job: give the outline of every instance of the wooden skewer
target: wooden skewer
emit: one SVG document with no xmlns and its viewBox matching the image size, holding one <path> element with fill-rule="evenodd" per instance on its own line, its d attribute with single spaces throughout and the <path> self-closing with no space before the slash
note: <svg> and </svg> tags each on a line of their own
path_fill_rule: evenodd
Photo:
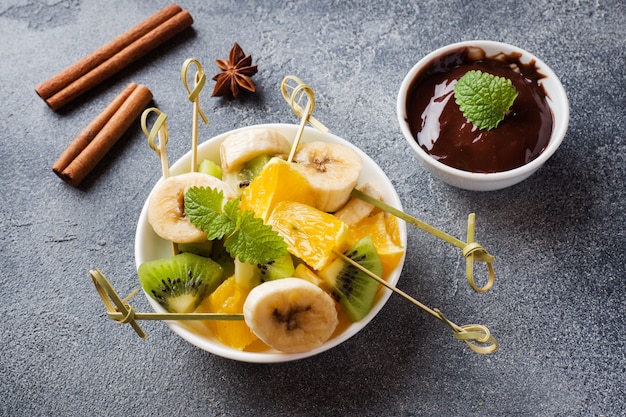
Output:
<svg viewBox="0 0 626 417">
<path fill-rule="evenodd" d="M 193 103 L 192 122 L 192 143 L 191 152 L 192 156 L 191 161 L 191 168 L 190 172 L 196 172 L 197 168 L 198 127 L 198 116 L 199 114 L 205 124 L 208 124 L 208 119 L 202 111 L 199 105 L 199 96 L 206 82 L 206 76 L 199 61 L 190 57 L 183 64 L 181 72 L 183 83 L 188 93 L 188 99 Z M 196 66 L 197 70 L 194 77 L 194 84 L 193 89 L 190 88 L 187 79 L 188 69 L 192 64 Z"/>
<path fill-rule="evenodd" d="M 314 108 L 314 97 L 312 94 L 312 89 L 309 95 L 309 91 L 306 91 L 307 95 L 309 98 L 302 116 L 300 124 L 292 145 L 289 156 L 287 160 L 288 162 L 292 162 L 301 139 L 307 122 L 309 117 L 312 113 Z"/>
<path fill-rule="evenodd" d="M 170 175 L 169 169 L 170 167 L 167 154 L 167 145 L 169 137 L 166 120 L 167 120 L 167 115 L 155 107 L 151 107 L 144 111 L 141 118 L 141 126 L 144 133 L 147 137 L 149 146 L 157 153 L 161 161 L 162 175 L 164 179 L 168 178 Z M 158 116 L 151 130 L 148 130 L 147 125 L 147 119 L 150 113 L 155 112 Z M 158 139 L 158 144 L 156 143 L 155 139 Z"/>
<path fill-rule="evenodd" d="M 435 236 L 461 249 L 463 255 L 466 259 L 466 277 L 470 286 L 477 292 L 484 292 L 490 289 L 493 285 L 495 281 L 495 275 L 493 267 L 494 257 L 481 245 L 474 241 L 475 214 L 471 212 L 468 216 L 468 220 L 467 243 L 446 233 L 420 220 L 362 192 L 357 189 L 353 189 L 352 195 L 365 201 L 405 221 L 410 224 Z M 475 261 L 485 262 L 488 270 L 488 279 L 486 284 L 482 287 L 477 286 L 474 279 L 473 269 L 473 265 Z"/>
<path fill-rule="evenodd" d="M 141 120 L 141 126 L 144 133 L 148 139 L 149 146 L 156 152 L 160 159 L 163 179 L 169 178 L 170 174 L 170 167 L 167 154 L 168 132 L 166 120 L 167 120 L 167 115 L 156 108 L 152 107 L 145 110 L 142 115 Z M 147 123 L 147 119 L 150 113 L 155 112 L 158 116 L 152 128 L 148 131 Z M 178 244 L 174 242 L 171 242 L 172 255 L 175 255 L 179 253 Z M 158 138 L 158 144 L 154 141 Z"/>
<path fill-rule="evenodd" d="M 218 320 L 239 321 L 244 320 L 243 314 L 209 313 L 136 313 L 133 307 L 127 303 L 129 299 L 137 293 L 137 289 L 128 296 L 122 300 L 111 284 L 101 271 L 96 269 L 89 271 L 90 275 L 98 293 L 103 301 L 109 317 L 119 323 L 125 324 L 126 323 L 130 324 L 139 336 L 145 339 L 146 335 L 137 322 L 137 320 Z"/>
<path fill-rule="evenodd" d="M 449 320 L 437 309 L 432 309 L 420 302 L 403 291 L 397 288 L 351 259 L 338 251 L 333 252 L 344 261 L 349 263 L 385 287 L 391 290 L 449 326 L 454 332 L 457 339 L 465 342 L 474 352 L 482 354 L 488 354 L 497 350 L 498 344 L 495 338 L 491 334 L 488 328 L 484 325 L 474 324 L 459 326 Z M 477 345 L 473 342 L 484 344 L 485 345 Z"/>
<path fill-rule="evenodd" d="M 301 139 L 306 125 L 311 120 L 315 107 L 315 95 L 313 89 L 308 85 L 304 84 L 301 80 L 297 79 L 300 83 L 293 88 L 290 94 L 289 101 L 290 104 L 295 113 L 301 117 L 301 121 L 292 145 L 290 153 L 287 159 L 288 162 L 292 162 Z M 304 97 L 306 95 L 307 101 L 304 109 L 300 106 L 300 102 Z M 286 85 L 284 80 L 282 85 Z M 284 95 L 286 90 L 286 86 L 283 94 Z"/>
</svg>

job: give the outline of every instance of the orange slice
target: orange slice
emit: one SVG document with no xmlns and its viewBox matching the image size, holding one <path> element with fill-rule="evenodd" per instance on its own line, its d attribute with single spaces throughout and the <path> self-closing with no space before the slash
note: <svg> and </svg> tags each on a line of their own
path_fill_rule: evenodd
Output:
<svg viewBox="0 0 626 417">
<path fill-rule="evenodd" d="M 314 201 L 314 193 L 307 179 L 288 162 L 279 158 L 273 158 L 263 169 L 259 175 L 244 190 L 241 197 L 240 208 L 243 210 L 250 210 L 254 212 L 256 217 L 262 218 L 265 222 L 278 202 L 283 201 L 294 201 L 311 205 Z"/>
<path fill-rule="evenodd" d="M 233 276 L 223 282 L 217 289 L 198 306 L 195 312 L 226 313 L 231 314 L 243 312 L 243 305 L 248 295 L 250 289 L 239 286 Z M 242 350 L 252 343 L 259 339 L 249 328 L 244 321 L 216 320 L 211 320 L 204 322 L 216 338 L 225 345 L 235 349 Z"/>
<path fill-rule="evenodd" d="M 388 232 L 392 242 L 398 246 L 402 246 L 402 243 L 400 235 L 400 230 L 398 220 L 395 216 L 391 215 L 387 215 L 389 216 L 385 216 L 385 221 L 387 232 Z"/>
<path fill-rule="evenodd" d="M 385 216 L 385 212 L 380 212 L 362 220 L 349 228 L 348 237 L 348 244 L 350 245 L 355 243 L 365 236 L 370 235 L 383 265 L 383 277 L 387 277 L 399 264 L 404 253 L 404 249 L 401 245 L 398 225 L 397 220 L 394 216 Z"/>
<path fill-rule="evenodd" d="M 325 285 L 323 280 L 312 270 L 304 263 L 299 263 L 296 267 L 293 274 L 294 277 L 306 280 L 321 288 L 325 289 Z"/>
<path fill-rule="evenodd" d="M 319 270 L 335 258 L 333 249 L 340 251 L 344 249 L 348 228 L 345 223 L 331 214 L 322 211 L 306 204 L 292 201 L 280 201 L 275 207 L 268 219 L 267 223 L 273 227 L 286 241 L 290 253 L 304 261 L 310 267 L 315 270 Z"/>
</svg>

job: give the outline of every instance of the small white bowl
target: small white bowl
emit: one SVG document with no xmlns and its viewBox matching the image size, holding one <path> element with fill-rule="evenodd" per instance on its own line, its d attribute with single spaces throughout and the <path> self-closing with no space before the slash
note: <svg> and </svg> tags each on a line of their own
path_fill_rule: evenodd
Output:
<svg viewBox="0 0 626 417">
<path fill-rule="evenodd" d="M 368 315 L 359 322 L 342 324 L 331 338 L 319 348 L 305 353 L 284 353 L 269 349 L 261 352 L 242 351 L 223 345 L 209 333 L 201 330 L 197 323 L 188 322 L 166 321 L 167 325 L 181 337 L 197 347 L 222 357 L 245 362 L 262 363 L 287 362 L 312 356 L 332 348 L 349 339 L 366 326 L 380 311 L 391 295 L 391 291 L 386 288 L 381 288 L 376 297 L 372 308 Z M 359 183 L 368 182 L 375 186 L 386 203 L 402 210 L 401 202 L 391 182 L 378 165 L 362 151 L 342 138 L 307 127 L 304 132 L 302 141 L 320 141 L 343 144 L 354 149 L 363 161 L 363 167 Z M 147 219 L 148 200 L 146 200 L 138 221 L 135 239 L 135 257 L 136 267 L 147 261 L 171 256 L 171 245 L 156 234 Z M 298 129 L 298 125 L 280 124 L 265 124 L 246 127 L 221 134 L 200 144 L 198 148 L 198 160 L 211 159 L 217 162 L 220 158 L 219 148 L 221 143 L 228 135 L 243 130 L 257 128 L 269 128 L 276 129 L 291 141 L 295 137 Z M 189 171 L 191 156 L 190 151 L 170 167 L 170 174 L 177 175 Z M 404 256 L 397 268 L 387 277 L 387 281 L 395 286 L 400 276 L 404 262 Z M 403 247 L 406 248 L 407 234 L 405 222 L 399 220 L 400 237 Z M 145 295 L 153 309 L 158 312 L 165 312 L 160 305 L 144 292 Z"/>
<path fill-rule="evenodd" d="M 475 40 L 451 44 L 431 52 L 414 65 L 405 77 L 401 85 L 397 100 L 397 115 L 401 130 L 409 145 L 415 153 L 418 159 L 429 172 L 446 183 L 463 189 L 479 191 L 487 191 L 505 188 L 523 181 L 535 172 L 550 158 L 560 145 L 566 133 L 569 120 L 569 103 L 564 89 L 560 81 L 553 71 L 542 61 L 530 53 L 517 47 L 504 43 L 482 40 Z M 454 168 L 438 161 L 421 148 L 413 136 L 408 122 L 407 109 L 407 101 L 413 81 L 432 60 L 462 47 L 477 47 L 483 49 L 489 58 L 500 54 L 521 53 L 520 61 L 524 64 L 534 61 L 539 72 L 546 77 L 539 81 L 546 93 L 548 103 L 553 115 L 553 130 L 547 146 L 538 157 L 522 166 L 506 171 L 491 173 L 476 173 Z"/>
</svg>

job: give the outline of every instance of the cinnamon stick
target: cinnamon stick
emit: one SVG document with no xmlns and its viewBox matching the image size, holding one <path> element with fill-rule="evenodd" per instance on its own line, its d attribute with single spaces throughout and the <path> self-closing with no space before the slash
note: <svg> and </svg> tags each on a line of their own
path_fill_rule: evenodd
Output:
<svg viewBox="0 0 626 417">
<path fill-rule="evenodd" d="M 92 141 L 99 132 L 103 129 L 106 124 L 127 99 L 137 86 L 135 83 L 131 83 L 107 106 L 103 112 L 99 115 L 74 139 L 55 163 L 52 168 L 57 175 L 61 175 L 63 171 Z"/>
<path fill-rule="evenodd" d="M 156 13 L 142 22 L 39 85 L 35 89 L 38 95 L 55 111 L 70 102 L 116 73 L 192 25 L 193 19 L 187 10 L 183 10 L 178 4 L 172 4 Z"/>
<path fill-rule="evenodd" d="M 83 179 L 87 176 L 139 116 L 151 101 L 153 96 L 151 92 L 146 86 L 130 83 L 105 109 L 102 113 L 91 122 L 73 141 L 54 164 L 52 169 L 59 177 L 72 186 L 78 186 Z"/>
</svg>

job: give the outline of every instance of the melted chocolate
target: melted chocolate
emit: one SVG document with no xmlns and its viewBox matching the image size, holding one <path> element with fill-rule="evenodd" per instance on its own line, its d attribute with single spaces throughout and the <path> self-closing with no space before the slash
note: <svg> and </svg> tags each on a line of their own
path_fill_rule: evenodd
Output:
<svg viewBox="0 0 626 417">
<path fill-rule="evenodd" d="M 436 59 L 417 77 L 410 89 L 407 107 L 408 122 L 414 138 L 425 151 L 444 164 L 467 171 L 484 173 L 505 171 L 519 167 L 536 158 L 546 147 L 552 132 L 553 119 L 543 87 L 537 82 L 544 76 L 538 72 L 534 61 L 527 64 L 521 64 L 519 54 L 502 54 L 488 58 L 480 48 L 460 48 Z M 509 113 L 497 127 L 489 131 L 478 129 L 465 119 L 454 99 L 454 84 L 469 70 L 478 70 L 510 79 L 517 90 L 518 95 Z"/>
</svg>

